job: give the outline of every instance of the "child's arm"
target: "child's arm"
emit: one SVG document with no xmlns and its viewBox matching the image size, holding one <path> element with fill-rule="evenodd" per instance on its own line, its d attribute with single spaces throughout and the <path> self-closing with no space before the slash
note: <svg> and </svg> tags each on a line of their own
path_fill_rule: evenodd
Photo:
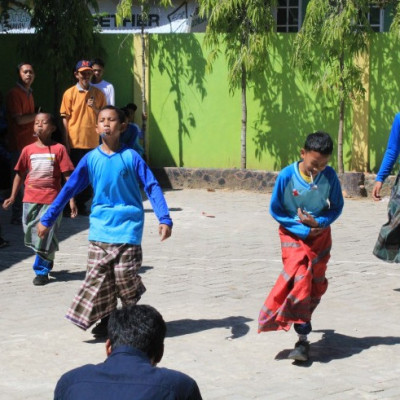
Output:
<svg viewBox="0 0 400 400">
<path fill-rule="evenodd" d="M 289 215 L 284 206 L 284 197 L 285 189 L 291 179 L 292 173 L 291 169 L 284 169 L 278 176 L 276 181 L 274 187 L 270 203 L 269 211 L 272 216 L 278 223 L 291 232 L 303 240 L 307 238 L 311 230 L 310 227 L 302 223 L 293 217 Z"/>
<path fill-rule="evenodd" d="M 25 177 L 24 175 L 23 175 L 19 172 L 17 172 L 14 178 L 12 189 L 10 197 L 3 202 L 3 207 L 4 209 L 8 209 L 15 201 L 16 196 L 24 181 Z"/>
<path fill-rule="evenodd" d="M 335 171 L 331 168 L 326 168 L 325 173 L 331 185 L 329 196 L 329 208 L 324 211 L 317 217 L 314 219 L 318 222 L 318 226 L 322 228 L 326 227 L 330 225 L 339 217 L 342 212 L 344 205 L 344 201 L 341 186 L 338 178 Z"/>
<path fill-rule="evenodd" d="M 41 219 L 37 226 L 38 236 L 42 239 L 48 231 L 43 228 L 50 228 L 54 223 L 59 215 L 63 210 L 68 201 L 87 187 L 90 184 L 87 166 L 87 154 L 80 161 L 64 186 L 44 215 Z"/>
<path fill-rule="evenodd" d="M 173 224 L 169 214 L 169 210 L 160 186 L 150 169 L 140 156 L 136 155 L 134 159 L 135 165 L 135 170 L 138 177 L 143 184 L 144 190 L 160 223 L 159 232 L 161 236 L 161 240 L 164 240 L 171 236 L 172 228 Z"/>
<path fill-rule="evenodd" d="M 78 209 L 75 202 L 75 199 L 72 197 L 69 201 L 70 211 L 71 209 L 71 215 L 70 213 L 71 218 L 75 218 L 78 214 Z M 64 172 L 63 175 L 66 181 L 68 181 L 72 171 L 66 171 L 68 172 Z"/>
</svg>

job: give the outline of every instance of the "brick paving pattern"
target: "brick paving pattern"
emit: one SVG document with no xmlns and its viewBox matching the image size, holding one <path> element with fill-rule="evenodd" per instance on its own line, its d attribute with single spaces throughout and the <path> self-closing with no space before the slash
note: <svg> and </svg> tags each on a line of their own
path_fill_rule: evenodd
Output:
<svg viewBox="0 0 400 400">
<path fill-rule="evenodd" d="M 333 226 L 333 249 L 328 271 L 329 287 L 314 315 L 310 362 L 300 366 L 285 358 L 297 339 L 294 331 L 257 334 L 258 311 L 281 269 L 280 250 L 276 222 L 267 214 L 270 195 L 242 191 L 172 190 L 165 193 L 175 225 L 172 238 L 161 244 L 158 238 L 156 220 L 147 200 L 145 233 L 143 242 L 144 260 L 141 272 L 147 290 L 140 303 L 153 305 L 163 314 L 168 326 L 165 354 L 160 365 L 184 371 L 196 379 L 205 400 L 288 399 L 400 399 L 400 266 L 379 261 L 371 254 L 380 226 L 385 222 L 387 201 L 376 203 L 368 199 L 346 199 L 343 215 Z M 32 252 L 23 246 L 21 228 L 8 224 L 10 214 L 0 210 L 3 236 L 12 242 L 12 246 L 0 250 L 0 340 L 2 344 L 0 355 L 0 400 L 51 399 L 56 381 L 63 372 L 80 365 L 101 362 L 105 357 L 104 342 L 94 340 L 89 332 L 84 332 L 64 319 L 64 315 L 85 274 L 88 218 L 63 219 L 60 235 L 61 242 L 50 284 L 43 287 L 32 286 Z"/>
</svg>

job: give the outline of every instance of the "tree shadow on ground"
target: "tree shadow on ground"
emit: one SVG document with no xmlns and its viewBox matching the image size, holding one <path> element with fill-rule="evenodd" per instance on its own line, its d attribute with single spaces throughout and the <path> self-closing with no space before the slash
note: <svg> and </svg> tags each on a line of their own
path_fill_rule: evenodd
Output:
<svg viewBox="0 0 400 400">
<path fill-rule="evenodd" d="M 232 316 L 221 319 L 201 319 L 197 320 L 189 319 L 184 319 L 167 322 L 167 337 L 183 336 L 184 335 L 195 333 L 211 329 L 220 328 L 230 329 L 231 335 L 226 338 L 231 339 L 236 339 L 244 336 L 249 332 L 250 328 L 246 323 L 252 321 L 252 319 L 241 316 Z"/>
<path fill-rule="evenodd" d="M 316 342 L 310 344 L 310 359 L 306 362 L 295 362 L 292 364 L 305 367 L 309 367 L 315 362 L 324 363 L 328 363 L 333 360 L 347 358 L 366 350 L 374 346 L 385 345 L 393 345 L 400 344 L 400 337 L 389 336 L 385 337 L 375 336 L 370 336 L 361 338 L 349 336 L 338 333 L 330 329 L 325 330 L 315 330 L 314 333 L 323 333 L 322 338 Z M 292 349 L 285 349 L 278 353 L 275 358 L 277 360 L 287 359 L 289 354 Z"/>
</svg>

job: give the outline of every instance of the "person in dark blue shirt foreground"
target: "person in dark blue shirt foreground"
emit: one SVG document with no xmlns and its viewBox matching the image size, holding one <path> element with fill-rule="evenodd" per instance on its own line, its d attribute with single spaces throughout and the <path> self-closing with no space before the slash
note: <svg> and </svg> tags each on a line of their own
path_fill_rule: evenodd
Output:
<svg viewBox="0 0 400 400">
<path fill-rule="evenodd" d="M 164 340 L 166 333 L 166 324 L 158 311 L 149 305 L 131 305 L 113 311 L 108 322 L 108 338 L 106 342 L 107 359 L 103 363 L 96 365 L 89 364 L 72 370 L 64 374 L 57 383 L 54 394 L 54 400 L 149 400 L 202 400 L 201 394 L 195 380 L 181 372 L 155 366 L 162 360 L 164 349 Z"/>
</svg>

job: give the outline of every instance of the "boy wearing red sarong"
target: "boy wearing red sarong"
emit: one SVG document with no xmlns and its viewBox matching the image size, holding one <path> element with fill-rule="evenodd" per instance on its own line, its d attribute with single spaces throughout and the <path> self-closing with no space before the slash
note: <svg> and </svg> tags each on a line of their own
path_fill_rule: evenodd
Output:
<svg viewBox="0 0 400 400">
<path fill-rule="evenodd" d="M 342 211 L 344 203 L 339 180 L 333 168 L 327 166 L 333 150 L 333 142 L 329 135 L 323 132 L 316 132 L 309 135 L 301 152 L 301 160 L 284 168 L 277 177 L 270 203 L 270 213 L 278 221 L 282 252 L 283 269 L 260 311 L 258 331 L 289 330 L 292 324 L 300 338 L 288 357 L 298 361 L 308 361 L 309 345 L 306 337 L 311 331 L 311 315 L 325 292 L 328 284 L 325 274 L 328 261 L 330 257 L 331 239 L 330 225 L 338 218 Z"/>
</svg>

